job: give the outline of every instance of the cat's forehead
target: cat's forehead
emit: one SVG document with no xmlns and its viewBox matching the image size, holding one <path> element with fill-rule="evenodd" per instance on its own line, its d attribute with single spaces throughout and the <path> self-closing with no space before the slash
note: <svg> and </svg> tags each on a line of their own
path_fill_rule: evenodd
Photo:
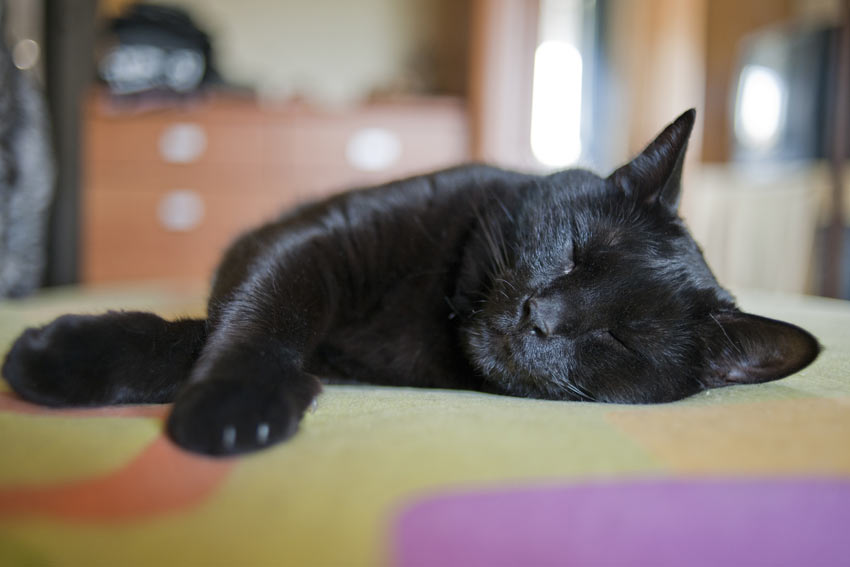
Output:
<svg viewBox="0 0 850 567">
<path fill-rule="evenodd" d="M 619 288 L 621 283 L 628 282 L 627 290 L 652 289 L 658 302 L 668 293 L 678 296 L 680 289 L 720 289 L 706 264 L 698 247 L 680 219 L 666 211 L 659 211 L 630 199 L 616 186 L 590 172 L 582 170 L 571 170 L 548 178 L 534 188 L 534 197 L 527 200 L 517 220 L 514 267 L 529 280 L 529 285 L 536 286 L 578 265 L 576 273 L 592 279 L 595 284 L 604 284 Z M 622 297 L 629 297 L 634 294 L 623 292 Z"/>
<path fill-rule="evenodd" d="M 541 186 L 545 186 L 551 189 L 565 189 L 573 191 L 581 191 L 585 189 L 593 189 L 601 183 L 604 184 L 606 180 L 589 170 L 577 168 L 556 172 L 545 177 L 541 181 Z"/>
<path fill-rule="evenodd" d="M 656 215 L 654 211 L 645 209 L 624 194 L 618 187 L 588 171 L 582 170 L 570 170 L 545 178 L 528 188 L 520 205 L 516 228 L 522 239 L 530 245 L 545 244 L 551 246 L 613 246 L 625 242 L 633 242 L 645 239 L 666 238 L 672 234 L 667 225 L 677 220 L 669 215 Z"/>
<path fill-rule="evenodd" d="M 622 189 L 609 179 L 603 178 L 590 171 L 581 169 L 571 169 L 540 178 L 525 187 L 522 197 L 521 208 L 531 216 L 538 215 L 550 220 L 568 219 L 577 215 L 583 215 L 588 218 L 610 215 L 621 216 L 624 210 L 634 209 L 636 203 L 624 193 Z"/>
</svg>

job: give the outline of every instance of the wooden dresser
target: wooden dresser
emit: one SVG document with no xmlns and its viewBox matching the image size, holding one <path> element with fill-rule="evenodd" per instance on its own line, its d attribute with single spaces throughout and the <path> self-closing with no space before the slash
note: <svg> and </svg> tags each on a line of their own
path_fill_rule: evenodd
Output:
<svg viewBox="0 0 850 567">
<path fill-rule="evenodd" d="M 239 233 L 275 216 L 286 207 L 334 192 L 452 165 L 469 159 L 467 116 L 460 98 L 418 98 L 371 104 L 341 111 L 321 111 L 301 105 L 263 106 L 252 100 L 217 97 L 179 107 L 127 114 L 110 107 L 101 97 L 93 96 L 86 107 L 84 181 L 82 216 L 82 276 L 85 283 L 148 279 L 208 279 L 225 247 Z"/>
</svg>

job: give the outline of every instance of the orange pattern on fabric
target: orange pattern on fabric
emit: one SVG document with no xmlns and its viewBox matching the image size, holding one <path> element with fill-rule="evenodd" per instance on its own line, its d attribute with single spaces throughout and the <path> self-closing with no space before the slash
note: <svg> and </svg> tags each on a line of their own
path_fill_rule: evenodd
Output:
<svg viewBox="0 0 850 567">
<path fill-rule="evenodd" d="M 108 475 L 47 487 L 19 487 L 0 490 L 0 516 L 15 515 L 44 515 L 67 519 L 111 522 L 117 519 L 149 517 L 189 508 L 206 499 L 226 477 L 232 466 L 232 461 L 216 460 L 193 456 L 177 448 L 164 437 L 159 437 L 136 458 L 124 467 Z"/>
<path fill-rule="evenodd" d="M 170 408 L 167 404 L 108 406 L 85 408 L 76 407 L 62 408 L 51 408 L 30 403 L 23 400 L 8 392 L 0 392 L 0 411 L 34 415 L 55 416 L 108 417 L 145 417 L 164 418 Z"/>
<path fill-rule="evenodd" d="M 105 475 L 47 486 L 16 486 L 0 488 L 0 517 L 34 515 L 99 522 L 127 518 L 135 519 L 159 515 L 190 508 L 205 500 L 226 478 L 236 460 L 214 459 L 193 455 L 179 449 L 163 436 L 159 436 L 135 458 L 122 467 Z M 163 417 L 170 406 L 135 406 L 82 409 L 50 409 L 27 403 L 8 394 L 0 395 L 0 410 L 24 414 L 98 416 Z"/>
</svg>

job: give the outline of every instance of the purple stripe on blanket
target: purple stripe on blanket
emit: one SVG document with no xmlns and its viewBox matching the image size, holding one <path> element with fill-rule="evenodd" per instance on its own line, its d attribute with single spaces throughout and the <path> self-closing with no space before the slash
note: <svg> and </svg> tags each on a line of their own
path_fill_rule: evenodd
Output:
<svg viewBox="0 0 850 567">
<path fill-rule="evenodd" d="M 510 565 L 536 566 L 605 565 L 692 566 L 741 565 L 850 565 L 850 480 L 813 479 L 807 480 L 677 480 L 606 483 L 442 495 L 423 500 L 403 510 L 394 529 L 394 563 L 404 567 L 436 565 L 444 567 Z"/>
</svg>

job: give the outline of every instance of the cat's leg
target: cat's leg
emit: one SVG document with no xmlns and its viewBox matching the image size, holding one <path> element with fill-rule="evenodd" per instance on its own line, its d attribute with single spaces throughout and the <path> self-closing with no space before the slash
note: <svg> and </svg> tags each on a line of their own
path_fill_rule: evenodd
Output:
<svg viewBox="0 0 850 567">
<path fill-rule="evenodd" d="M 65 315 L 42 327 L 28 329 L 16 340 L 4 361 L 2 375 L 16 393 L 26 400 L 49 406 L 85 406 L 130 403 L 159 403 L 171 401 L 180 387 L 185 383 L 206 339 L 206 320 L 194 319 L 167 321 L 151 313 L 133 312 L 110 312 L 102 315 Z"/>
<path fill-rule="evenodd" d="M 184 448 L 201 453 L 218 455 L 252 451 L 286 439 L 294 434 L 304 413 L 322 389 L 318 379 L 303 370 L 303 364 L 337 316 L 339 304 L 350 301 L 348 291 L 344 262 L 326 261 L 336 256 L 318 243 L 309 248 L 290 251 L 282 258 L 269 259 L 266 266 L 255 267 L 250 279 L 229 295 L 225 306 L 216 311 L 215 324 L 186 388 L 179 393 L 167 425 L 169 435 Z"/>
<path fill-rule="evenodd" d="M 179 393 L 167 424 L 168 434 L 181 446 L 192 451 L 206 454 L 223 455 L 253 451 L 287 439 L 297 431 L 298 425 L 306 410 L 321 391 L 321 386 L 317 378 L 302 371 L 298 362 L 300 357 L 275 337 L 252 336 L 238 341 L 219 340 L 206 351 L 210 356 L 199 364 L 193 373 L 193 381 Z"/>
</svg>

